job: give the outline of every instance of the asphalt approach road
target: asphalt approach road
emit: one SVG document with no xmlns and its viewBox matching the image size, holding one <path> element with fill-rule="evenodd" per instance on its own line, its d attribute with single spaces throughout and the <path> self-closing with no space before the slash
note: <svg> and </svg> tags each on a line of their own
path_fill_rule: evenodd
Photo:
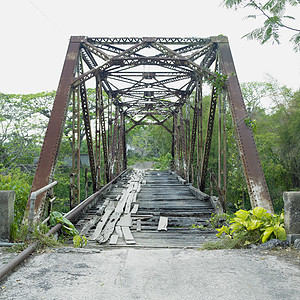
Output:
<svg viewBox="0 0 300 300">
<path fill-rule="evenodd" d="M 266 251 L 250 250 L 225 250 L 205 251 L 194 249 L 140 249 L 128 248 L 101 250 L 97 249 L 86 249 L 61 248 L 54 250 L 48 250 L 29 259 L 0 284 L 0 299 L 22 300 L 27 299 L 122 299 L 168 299 L 172 300 L 181 299 L 277 299 L 299 299 L 300 291 L 300 268 L 292 263 L 282 260 Z"/>
</svg>

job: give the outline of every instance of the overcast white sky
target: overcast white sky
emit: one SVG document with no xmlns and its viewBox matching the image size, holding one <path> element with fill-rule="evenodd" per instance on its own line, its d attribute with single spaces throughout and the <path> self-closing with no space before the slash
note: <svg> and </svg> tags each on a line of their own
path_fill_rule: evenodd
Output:
<svg viewBox="0 0 300 300">
<path fill-rule="evenodd" d="M 282 45 L 269 44 L 262 46 L 255 41 L 240 38 L 255 27 L 255 21 L 243 19 L 250 11 L 241 10 L 239 11 L 229 10 L 220 6 L 221 0 L 152 0 L 148 1 L 138 0 L 42 0 L 0 0 L 0 21 L 1 41 L 0 54 L 1 60 L 0 83 L 0 92 L 9 93 L 32 93 L 44 91 L 56 90 L 69 40 L 70 35 L 79 35 L 108 37 L 129 36 L 206 37 L 222 34 L 228 36 L 237 72 L 240 82 L 257 81 L 264 81 L 268 74 L 295 90 L 300 87 L 300 53 L 294 53 L 289 43 L 290 31 L 282 35 Z M 295 16 L 294 27 L 300 27 L 300 8 L 292 8 L 291 13 Z"/>
</svg>

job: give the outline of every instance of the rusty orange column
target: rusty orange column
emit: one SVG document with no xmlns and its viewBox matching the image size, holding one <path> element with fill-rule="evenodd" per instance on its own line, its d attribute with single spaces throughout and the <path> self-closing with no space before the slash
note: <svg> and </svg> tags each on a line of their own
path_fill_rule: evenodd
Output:
<svg viewBox="0 0 300 300">
<path fill-rule="evenodd" d="M 251 127 L 246 124 L 246 121 L 248 117 L 237 76 L 231 52 L 228 41 L 226 37 L 215 37 L 219 47 L 220 60 L 223 73 L 228 75 L 228 78 L 226 82 L 226 86 L 228 91 L 228 98 L 232 117 L 237 135 L 240 154 L 247 183 L 252 208 L 259 206 L 265 208 L 270 212 L 274 212 L 272 203 L 259 157 Z"/>
<path fill-rule="evenodd" d="M 78 59 L 81 41 L 85 38 L 78 36 L 73 36 L 70 40 L 64 64 L 54 102 L 46 133 L 40 155 L 31 190 L 31 192 L 35 191 L 49 184 L 49 182 L 54 171 L 60 146 L 67 113 L 70 96 L 70 91 L 71 85 L 75 77 L 75 71 Z M 35 214 L 34 221 L 40 220 L 43 209 L 45 198 L 45 193 L 44 193 L 37 197 L 35 205 Z M 29 208 L 29 200 L 27 206 L 27 212 Z"/>
</svg>

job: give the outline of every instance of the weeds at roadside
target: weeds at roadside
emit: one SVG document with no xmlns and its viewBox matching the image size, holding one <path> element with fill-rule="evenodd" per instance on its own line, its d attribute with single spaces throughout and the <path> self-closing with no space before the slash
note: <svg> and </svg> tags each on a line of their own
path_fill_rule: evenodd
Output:
<svg viewBox="0 0 300 300">
<path fill-rule="evenodd" d="M 227 219 L 228 224 L 216 229 L 218 232 L 217 237 L 220 237 L 220 240 L 216 242 L 210 242 L 204 243 L 200 249 L 202 250 L 225 249 L 233 249 L 248 248 L 250 244 L 257 244 L 264 243 L 271 239 L 278 239 L 282 241 L 286 240 L 286 233 L 284 227 L 284 214 L 277 215 L 268 213 L 267 210 L 261 207 L 257 207 L 252 210 L 247 211 L 245 210 L 239 210 L 231 217 Z M 211 223 L 212 224 L 216 225 L 217 216 L 214 214 Z"/>
<path fill-rule="evenodd" d="M 61 241 L 57 241 L 53 235 L 48 236 L 45 234 L 49 231 L 49 227 L 43 224 L 36 224 L 31 227 L 27 224 L 22 224 L 19 228 L 15 229 L 14 233 L 12 237 L 13 241 L 18 244 L 12 246 L 9 250 L 9 252 L 21 252 L 33 243 L 36 242 L 36 250 L 43 249 L 47 247 L 58 247 L 63 245 Z"/>
</svg>

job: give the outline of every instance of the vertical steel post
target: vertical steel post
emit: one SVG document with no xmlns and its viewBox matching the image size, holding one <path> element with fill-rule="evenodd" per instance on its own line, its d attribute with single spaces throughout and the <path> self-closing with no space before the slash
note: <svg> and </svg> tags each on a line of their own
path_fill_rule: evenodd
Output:
<svg viewBox="0 0 300 300">
<path fill-rule="evenodd" d="M 119 174 L 116 174 L 116 167 L 117 143 L 118 124 L 119 118 L 119 110 L 116 106 L 115 112 L 115 116 L 114 123 L 112 130 L 112 135 L 111 154 L 111 174 L 112 178 L 110 179 L 115 179 L 113 178 Z"/>
<path fill-rule="evenodd" d="M 109 168 L 108 155 L 107 140 L 105 124 L 105 118 L 104 103 L 103 96 L 102 83 L 100 79 L 99 81 L 99 88 L 100 112 L 100 125 L 102 137 L 103 158 L 104 159 L 105 173 L 106 182 L 107 184 L 110 180 Z"/>
<path fill-rule="evenodd" d="M 218 104 L 217 102 L 218 108 L 218 185 L 219 189 L 222 189 L 221 182 L 221 178 L 222 160 L 221 149 L 222 131 L 222 123 L 221 114 L 222 98 L 222 94 L 220 94 Z"/>
<path fill-rule="evenodd" d="M 218 95 L 218 93 L 216 85 L 214 84 L 212 89 L 211 100 L 209 115 L 208 121 L 206 138 L 204 151 L 201 166 L 201 167 L 200 190 L 204 192 L 205 192 L 206 178 L 208 163 L 210 152 L 211 144 L 213 129 L 215 113 Z"/>
<path fill-rule="evenodd" d="M 93 190 L 95 193 L 97 189 L 97 181 L 96 177 L 97 177 L 95 165 L 94 151 L 93 146 L 92 133 L 90 119 L 88 102 L 86 88 L 84 81 L 80 84 L 80 88 L 81 104 L 83 117 L 85 128 L 85 133 L 87 146 L 88 150 L 90 167 L 92 180 Z M 79 64 L 80 75 L 84 73 L 83 72 L 82 59 Z"/>
<path fill-rule="evenodd" d="M 201 77 L 198 83 L 199 100 L 198 107 L 199 105 L 198 112 L 197 132 L 198 139 L 197 137 L 197 171 L 196 169 L 197 177 L 197 188 L 200 189 L 200 184 L 201 176 L 200 178 L 202 156 L 203 154 L 203 135 L 202 131 L 203 125 L 203 115 L 202 86 L 202 79 Z"/>
<path fill-rule="evenodd" d="M 193 185 L 193 168 L 194 152 L 195 144 L 197 136 L 198 116 L 198 108 L 199 88 L 199 84 L 197 80 L 196 82 L 196 89 L 194 105 L 194 111 L 192 127 L 192 133 L 191 138 L 189 155 L 188 164 L 188 169 L 189 183 L 190 181 Z"/>
<path fill-rule="evenodd" d="M 76 207 L 76 203 L 79 204 L 80 202 L 80 101 L 79 92 L 77 88 L 73 90 L 73 103 L 72 132 L 72 172 L 70 176 L 70 208 Z"/>
<path fill-rule="evenodd" d="M 171 165 L 171 170 L 174 170 L 175 168 L 175 125 L 176 127 L 175 120 L 175 114 L 174 112 L 172 120 L 173 118 L 172 134 L 172 139 L 171 154 L 172 158 Z"/>
<path fill-rule="evenodd" d="M 226 201 L 227 187 L 227 143 L 226 124 L 226 95 L 224 92 L 223 97 L 223 111 L 222 109 L 223 117 L 223 194 L 224 206 L 226 209 L 226 205 L 227 199 Z"/>
<path fill-rule="evenodd" d="M 96 108 L 95 129 L 95 154 L 96 160 L 97 180 L 97 189 L 100 189 L 101 183 L 101 115 L 100 106 L 101 108 L 100 99 L 100 90 L 99 92 L 100 85 L 100 81 L 97 75 L 96 80 Z"/>
<path fill-rule="evenodd" d="M 123 112 L 121 115 L 121 120 L 122 132 L 121 137 L 122 135 L 122 146 L 123 162 L 123 171 L 127 169 L 127 161 L 126 144 L 126 135 L 125 120 L 125 116 Z"/>
<path fill-rule="evenodd" d="M 175 155 L 174 153 L 175 159 L 175 169 L 179 174 L 180 172 L 180 142 L 178 126 L 178 114 L 179 113 L 175 112 L 173 117 L 174 121 L 175 144 Z"/>
</svg>

